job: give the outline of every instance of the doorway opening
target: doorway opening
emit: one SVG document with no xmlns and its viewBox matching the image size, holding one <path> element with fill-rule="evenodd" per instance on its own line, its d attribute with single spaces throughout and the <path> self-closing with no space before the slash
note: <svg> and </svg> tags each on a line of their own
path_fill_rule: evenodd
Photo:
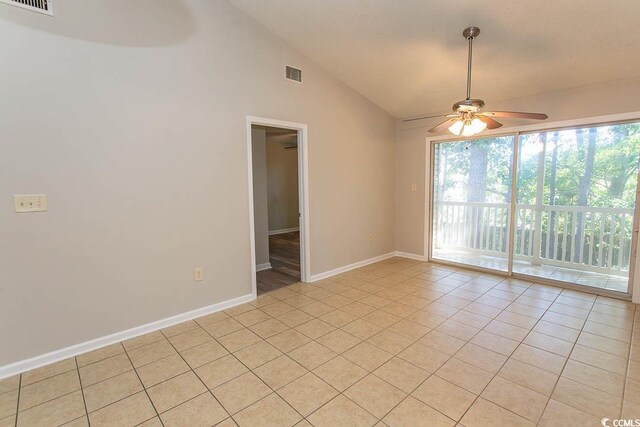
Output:
<svg viewBox="0 0 640 427">
<path fill-rule="evenodd" d="M 300 282 L 308 282 L 308 236 L 306 200 L 306 125 L 256 118 L 249 118 L 248 123 L 250 170 L 250 193 L 253 281 L 255 296 Z"/>
</svg>

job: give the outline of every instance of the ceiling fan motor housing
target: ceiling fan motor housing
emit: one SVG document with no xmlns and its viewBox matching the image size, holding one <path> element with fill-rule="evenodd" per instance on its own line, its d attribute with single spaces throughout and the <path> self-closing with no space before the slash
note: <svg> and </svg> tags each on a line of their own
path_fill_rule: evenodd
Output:
<svg viewBox="0 0 640 427">
<path fill-rule="evenodd" d="M 483 100 L 479 99 L 465 99 L 454 104 L 452 110 L 457 113 L 470 112 L 477 113 L 485 104 Z"/>
</svg>

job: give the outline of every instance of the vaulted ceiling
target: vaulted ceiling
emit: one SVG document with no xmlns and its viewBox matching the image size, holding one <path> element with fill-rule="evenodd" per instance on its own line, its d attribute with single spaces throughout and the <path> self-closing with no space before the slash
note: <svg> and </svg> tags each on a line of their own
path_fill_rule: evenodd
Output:
<svg viewBox="0 0 640 427">
<path fill-rule="evenodd" d="M 474 46 L 474 62 L 472 95 L 489 103 L 562 89 L 633 77 L 640 75 L 640 0 L 483 0 L 228 0 L 234 5 L 334 75 L 395 117 L 404 118 L 429 113 L 449 112 L 452 103 L 465 98 L 467 45 L 461 34 L 464 28 L 472 25 L 479 26 L 482 31 Z"/>
</svg>

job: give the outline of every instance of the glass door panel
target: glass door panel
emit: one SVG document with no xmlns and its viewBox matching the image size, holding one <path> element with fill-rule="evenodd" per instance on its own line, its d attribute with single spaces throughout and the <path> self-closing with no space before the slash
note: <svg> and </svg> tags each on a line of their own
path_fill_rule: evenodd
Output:
<svg viewBox="0 0 640 427">
<path fill-rule="evenodd" d="M 628 288 L 638 168 L 638 154 L 640 150 L 640 123 L 631 123 L 523 134 L 519 135 L 518 164 L 513 254 L 513 272 L 581 285 L 627 293 Z"/>
<path fill-rule="evenodd" d="M 509 225 L 511 214 L 511 194 L 513 171 L 513 156 L 514 136 L 501 136 L 468 141 L 441 142 L 433 144 L 433 186 L 431 255 L 434 259 L 453 262 L 496 270 L 508 271 Z"/>
</svg>

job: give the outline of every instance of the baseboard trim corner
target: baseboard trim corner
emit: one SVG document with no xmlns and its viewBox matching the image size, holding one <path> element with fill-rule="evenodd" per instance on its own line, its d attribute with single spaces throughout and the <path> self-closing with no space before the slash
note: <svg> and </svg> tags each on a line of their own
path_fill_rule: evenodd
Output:
<svg viewBox="0 0 640 427">
<path fill-rule="evenodd" d="M 57 350 L 27 359 L 19 361 L 0 367 L 0 380 L 9 377 L 47 365 L 113 344 L 151 332 L 226 309 L 255 300 L 253 293 L 242 296 L 211 305 L 203 307 L 129 329 Z"/>
<path fill-rule="evenodd" d="M 414 260 L 421 261 L 426 261 L 426 257 L 422 255 L 398 251 L 395 251 L 395 256 Z"/>
<path fill-rule="evenodd" d="M 294 227 L 290 228 L 276 230 L 268 231 L 268 235 L 275 235 L 288 233 L 292 232 L 299 231 L 299 227 Z"/>
<path fill-rule="evenodd" d="M 265 263 L 256 265 L 256 272 L 261 272 L 259 271 L 267 270 L 272 268 L 272 266 L 270 262 Z"/>
<path fill-rule="evenodd" d="M 311 276 L 310 282 L 314 282 L 343 273 L 348 271 L 368 265 L 388 259 L 397 255 L 395 251 L 378 256 L 364 260 L 351 264 L 321 273 L 317 274 Z"/>
</svg>

